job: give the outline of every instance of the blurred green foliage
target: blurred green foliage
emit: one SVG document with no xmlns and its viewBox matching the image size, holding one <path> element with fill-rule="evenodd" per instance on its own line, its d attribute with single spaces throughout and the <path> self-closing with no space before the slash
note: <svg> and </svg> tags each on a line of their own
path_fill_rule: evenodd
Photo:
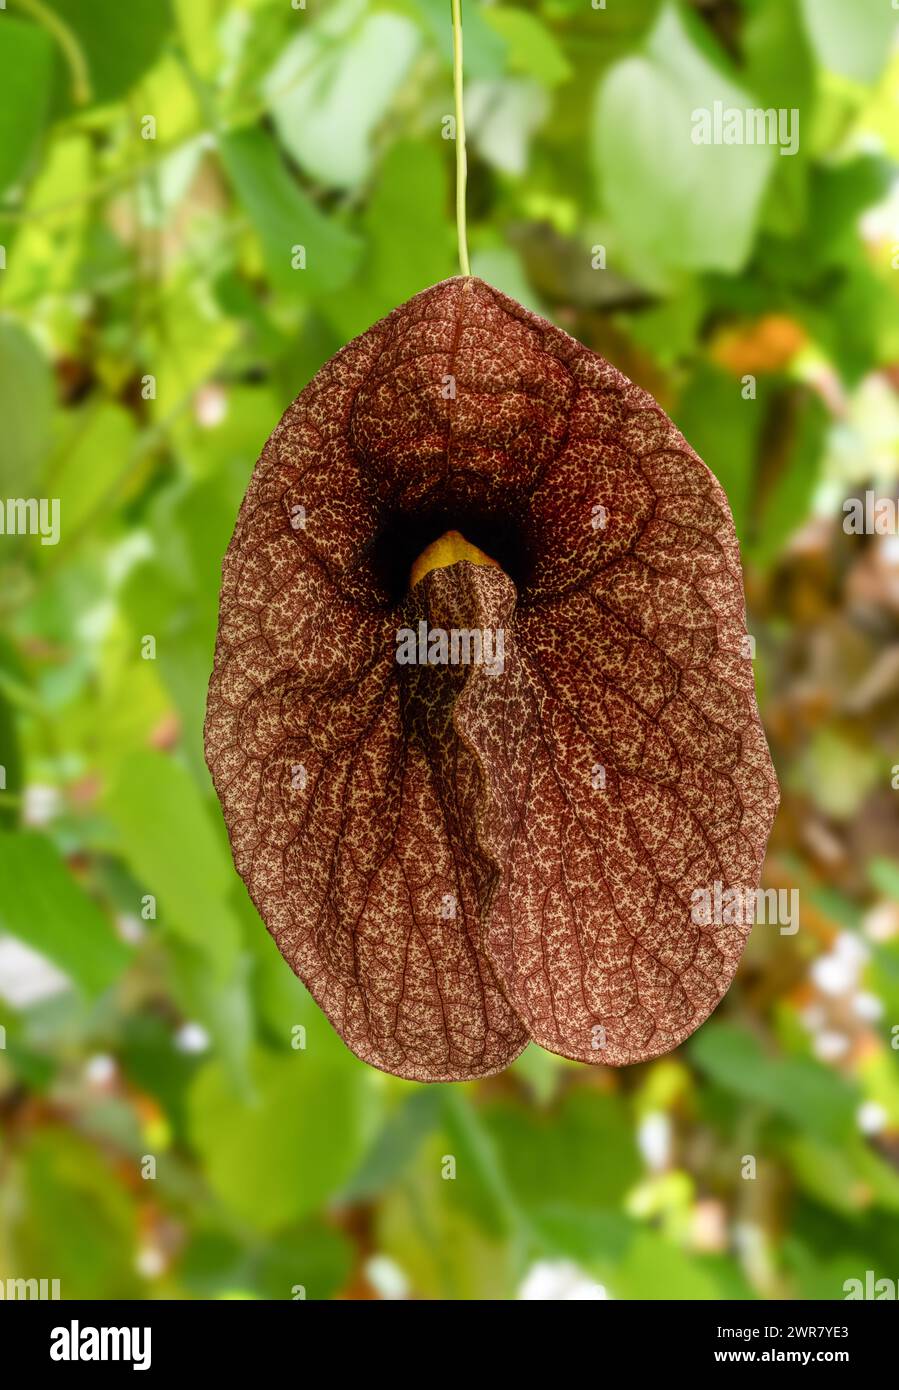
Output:
<svg viewBox="0 0 899 1390">
<path fill-rule="evenodd" d="M 530 1048 L 505 1075 L 473 1085 L 425 1088 L 374 1073 L 349 1054 L 279 957 L 234 872 L 200 746 L 221 560 L 255 457 L 283 410 L 329 355 L 411 294 L 454 272 L 449 0 L 131 0 L 7 0 L 0 36 L 0 496 L 60 498 L 60 544 L 9 534 L 0 539 L 0 1277 L 61 1277 L 64 1297 L 465 1298 L 551 1297 L 601 1284 L 616 1298 L 842 1297 L 844 1279 L 899 1275 L 899 777 L 899 558 L 894 537 L 846 537 L 841 500 L 868 487 L 896 491 L 899 430 L 899 58 L 888 0 L 635 0 L 595 10 L 587 0 L 465 1 L 472 268 L 602 352 L 667 406 L 728 489 L 743 544 L 760 696 L 785 794 L 766 881 L 802 893 L 798 934 L 758 926 L 726 1003 L 677 1054 L 622 1072 L 579 1067 Z M 691 115 L 715 102 L 799 110 L 800 147 L 693 145 Z"/>
</svg>

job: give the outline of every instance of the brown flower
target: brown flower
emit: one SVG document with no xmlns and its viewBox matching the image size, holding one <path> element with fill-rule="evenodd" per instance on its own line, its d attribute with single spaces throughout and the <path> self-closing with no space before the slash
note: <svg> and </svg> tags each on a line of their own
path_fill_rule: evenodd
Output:
<svg viewBox="0 0 899 1390">
<path fill-rule="evenodd" d="M 455 1081 L 501 1070 L 532 1040 L 568 1058 L 621 1065 L 665 1053 L 689 1035 L 718 1003 L 737 966 L 749 925 L 694 921 L 694 890 L 755 886 L 779 794 L 754 699 L 737 544 L 725 493 L 655 402 L 599 356 L 477 279 L 456 277 L 417 295 L 336 355 L 288 409 L 257 463 L 224 564 L 220 622 L 206 724 L 206 751 L 239 871 L 280 950 L 352 1049 L 367 1062 L 406 1078 Z"/>
</svg>

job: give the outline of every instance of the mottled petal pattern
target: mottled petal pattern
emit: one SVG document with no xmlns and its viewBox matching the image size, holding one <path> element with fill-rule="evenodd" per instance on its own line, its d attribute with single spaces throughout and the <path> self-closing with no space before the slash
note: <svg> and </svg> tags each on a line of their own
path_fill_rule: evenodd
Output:
<svg viewBox="0 0 899 1390">
<path fill-rule="evenodd" d="M 256 466 L 224 564 L 219 631 L 207 713 L 206 750 L 239 871 L 279 948 L 356 1054 L 376 1066 L 421 1081 L 490 1075 L 512 1061 L 529 1039 L 582 1062 L 625 1064 L 664 1053 L 690 1034 L 716 1006 L 734 973 L 750 927 L 743 922 L 696 922 L 690 906 L 695 889 L 755 887 L 779 794 L 755 704 L 737 541 L 721 487 L 654 401 L 596 354 L 479 280 L 456 278 L 416 296 L 331 359 L 285 414 Z M 399 664 L 397 633 L 425 629 L 502 632 L 502 670 L 479 664 Z M 450 527 L 487 552 L 502 568 L 461 562 L 430 572 L 409 591 L 408 565 Z"/>
</svg>

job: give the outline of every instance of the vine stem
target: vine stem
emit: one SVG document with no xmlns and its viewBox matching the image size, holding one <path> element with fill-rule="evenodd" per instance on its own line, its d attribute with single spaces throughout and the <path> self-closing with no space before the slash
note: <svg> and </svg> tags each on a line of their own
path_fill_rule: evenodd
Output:
<svg viewBox="0 0 899 1390">
<path fill-rule="evenodd" d="M 74 100 L 77 105 L 84 106 L 91 100 L 92 92 L 89 67 L 85 53 L 72 29 L 59 15 L 41 0 L 16 0 L 17 5 L 36 20 L 56 41 L 63 54 L 70 71 Z"/>
<path fill-rule="evenodd" d="M 461 0 L 451 0 L 452 6 L 454 84 L 456 135 L 456 214 L 461 274 L 467 277 L 471 275 L 467 241 L 466 191 L 467 187 L 467 160 L 463 92 L 463 45 Z"/>
</svg>

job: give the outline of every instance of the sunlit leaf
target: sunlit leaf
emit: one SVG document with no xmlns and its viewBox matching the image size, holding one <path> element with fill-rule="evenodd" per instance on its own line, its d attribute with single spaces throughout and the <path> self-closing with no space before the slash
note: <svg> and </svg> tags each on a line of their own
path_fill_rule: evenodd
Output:
<svg viewBox="0 0 899 1390">
<path fill-rule="evenodd" d="M 139 1297 L 143 1289 L 135 1269 L 138 1235 L 137 1214 L 130 1191 L 120 1182 L 114 1166 L 86 1141 L 56 1123 L 30 1136 L 17 1165 L 17 1198 L 13 1227 L 15 1270 L 31 1277 L 59 1278 L 61 1299 L 110 1299 Z"/>
<path fill-rule="evenodd" d="M 34 495 L 37 475 L 49 444 L 49 421 L 53 404 L 53 384 L 50 366 L 30 335 L 13 321 L 1 321 L 0 326 L 0 418 L 4 422 L 0 437 L 0 488 L 3 498 Z"/>
<path fill-rule="evenodd" d="M 159 924 L 202 953 L 221 979 L 233 969 L 239 944 L 239 926 L 227 901 L 233 883 L 225 845 L 213 830 L 213 820 L 186 770 L 172 758 L 158 752 L 136 752 L 122 760 L 117 783 L 109 790 L 106 806 L 117 831 L 122 853 L 139 879 L 144 893 L 156 897 Z"/>
<path fill-rule="evenodd" d="M 173 21 L 169 0 L 128 0 L 127 6 L 119 0 L 44 0 L 67 25 L 83 52 L 88 67 L 92 97 L 96 103 L 119 99 L 157 58 Z"/>
<path fill-rule="evenodd" d="M 285 51 L 265 83 L 266 95 L 281 142 L 308 174 L 326 187 L 354 188 L 369 174 L 372 158 L 372 135 L 409 67 L 420 40 L 415 26 L 398 14 L 374 13 L 341 34 L 320 38 L 313 27 L 301 33 Z"/>
<path fill-rule="evenodd" d="M 53 72 L 53 51 L 51 39 L 44 29 L 4 13 L 0 27 L 0 91 L 3 97 L 0 107 L 0 193 L 4 192 L 29 166 L 47 115 Z"/>
<path fill-rule="evenodd" d="M 247 129 L 221 137 L 220 146 L 224 166 L 247 213 L 260 238 L 269 274 L 275 287 L 299 297 L 321 295 L 339 287 L 352 276 L 360 249 L 356 238 L 333 219 L 324 215 L 283 164 L 275 144 L 263 130 Z M 301 268 L 301 257 L 296 248 L 303 249 L 306 268 Z"/>
<path fill-rule="evenodd" d="M 486 9 L 484 14 L 485 22 L 502 37 L 508 46 L 508 65 L 511 72 L 518 72 L 536 79 L 550 88 L 568 79 L 572 71 L 563 51 L 552 32 L 535 15 L 523 10 L 497 6 Z"/>
<path fill-rule="evenodd" d="M 310 1213 L 346 1180 L 361 1156 L 365 1134 L 359 1071 L 339 1066 L 317 1056 L 314 1049 L 293 1051 L 287 1044 L 281 1057 L 261 1050 L 254 1055 L 251 1072 L 253 1093 L 248 1101 L 237 1104 L 225 1069 L 212 1062 L 197 1076 L 189 1100 L 192 1141 L 205 1166 L 213 1189 L 235 1214 L 255 1229 L 269 1232 L 280 1229 Z"/>
<path fill-rule="evenodd" d="M 710 121 L 716 103 L 743 110 L 754 105 L 750 94 L 696 46 L 689 27 L 674 9 L 665 9 L 642 54 L 617 63 L 602 80 L 597 94 L 591 130 L 601 198 L 616 222 L 625 243 L 660 268 L 738 270 L 744 265 L 752 247 L 761 198 L 772 167 L 773 152 L 768 146 L 703 143 L 693 142 L 695 112 L 708 111 Z"/>
<path fill-rule="evenodd" d="M 848 6 L 841 0 L 802 0 L 802 8 L 808 33 L 816 55 L 822 66 L 861 82 L 872 82 L 886 62 L 897 26 L 897 15 L 894 7 L 879 0 L 855 0 Z"/>
<path fill-rule="evenodd" d="M 798 1127 L 831 1141 L 842 1142 L 855 1131 L 854 1112 L 858 1102 L 854 1087 L 838 1074 L 809 1059 L 768 1055 L 750 1033 L 730 1023 L 710 1023 L 698 1032 L 690 1046 L 691 1055 L 705 1074 L 745 1099 L 754 1100 L 790 1120 Z"/>
<path fill-rule="evenodd" d="M 87 995 L 95 995 L 112 985 L 129 960 L 130 950 L 116 937 L 113 926 L 90 896 L 75 880 L 49 840 L 35 832 L 0 833 L 0 925 L 60 967 Z"/>
</svg>

